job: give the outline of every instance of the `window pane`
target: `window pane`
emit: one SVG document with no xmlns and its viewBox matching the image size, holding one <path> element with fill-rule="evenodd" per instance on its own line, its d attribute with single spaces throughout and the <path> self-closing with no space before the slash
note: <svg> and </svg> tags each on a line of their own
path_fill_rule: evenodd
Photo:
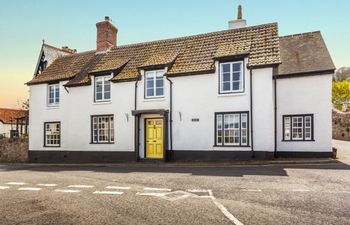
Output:
<svg viewBox="0 0 350 225">
<path fill-rule="evenodd" d="M 57 85 L 55 96 L 55 102 L 58 103 L 59 103 L 59 99 L 60 95 L 59 91 L 59 87 Z"/>
<path fill-rule="evenodd" d="M 232 90 L 236 91 L 241 89 L 240 82 L 233 82 L 232 85 Z"/>
<path fill-rule="evenodd" d="M 156 91 L 156 96 L 163 96 L 163 88 L 157 88 Z"/>
<path fill-rule="evenodd" d="M 153 79 L 147 79 L 147 85 L 146 83 L 147 86 L 145 87 L 149 88 L 153 88 L 154 87 L 154 83 Z"/>
<path fill-rule="evenodd" d="M 222 80 L 223 82 L 228 81 L 230 81 L 230 73 L 223 73 Z"/>
<path fill-rule="evenodd" d="M 102 82 L 96 82 L 96 92 L 102 92 Z"/>
<path fill-rule="evenodd" d="M 228 82 L 224 83 L 223 84 L 223 91 L 230 91 L 230 83 Z"/>
<path fill-rule="evenodd" d="M 104 90 L 105 92 L 109 92 L 110 90 L 110 82 L 106 83 L 108 84 L 105 83 Z"/>
<path fill-rule="evenodd" d="M 104 95 L 104 99 L 108 100 L 109 98 L 110 100 L 110 92 L 105 92 Z"/>
<path fill-rule="evenodd" d="M 241 71 L 241 63 L 234 63 L 233 66 L 233 72 Z"/>
<path fill-rule="evenodd" d="M 156 86 L 157 88 L 162 87 L 163 87 L 163 78 L 159 79 L 158 77 L 156 81 Z"/>
<path fill-rule="evenodd" d="M 286 140 L 290 140 L 291 137 L 290 132 L 290 117 L 285 117 L 284 120 L 284 139 Z"/>
<path fill-rule="evenodd" d="M 216 122 L 217 126 L 216 130 L 217 128 L 217 142 L 218 146 L 220 144 L 222 144 L 222 115 L 217 115 L 217 120 Z"/>
<path fill-rule="evenodd" d="M 303 138 L 303 117 L 292 117 L 292 139 L 295 140 L 302 140 Z"/>
<path fill-rule="evenodd" d="M 97 93 L 96 96 L 96 100 L 101 100 L 102 98 L 102 93 Z"/>
<path fill-rule="evenodd" d="M 222 71 L 223 73 L 227 73 L 228 72 L 229 74 L 230 70 L 230 64 L 222 64 Z"/>
<path fill-rule="evenodd" d="M 147 89 L 147 96 L 154 96 L 154 89 Z"/>
<path fill-rule="evenodd" d="M 232 77 L 233 79 L 231 80 L 236 81 L 240 81 L 240 72 L 234 72 Z"/>
</svg>

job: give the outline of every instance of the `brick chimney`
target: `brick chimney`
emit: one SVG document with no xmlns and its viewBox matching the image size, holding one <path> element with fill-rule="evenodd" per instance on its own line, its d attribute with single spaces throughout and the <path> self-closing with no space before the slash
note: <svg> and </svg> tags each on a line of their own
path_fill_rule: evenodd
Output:
<svg viewBox="0 0 350 225">
<path fill-rule="evenodd" d="M 97 46 L 96 48 L 97 52 L 102 52 L 106 51 L 115 46 L 116 46 L 117 42 L 117 34 L 118 30 L 110 21 L 110 17 L 106 16 L 104 21 L 96 23 L 97 31 Z"/>
<path fill-rule="evenodd" d="M 235 20 L 229 21 L 228 24 L 228 29 L 236 29 L 246 27 L 247 23 L 245 19 L 243 19 L 242 12 L 242 7 L 240 4 L 238 7 L 237 19 Z"/>
</svg>

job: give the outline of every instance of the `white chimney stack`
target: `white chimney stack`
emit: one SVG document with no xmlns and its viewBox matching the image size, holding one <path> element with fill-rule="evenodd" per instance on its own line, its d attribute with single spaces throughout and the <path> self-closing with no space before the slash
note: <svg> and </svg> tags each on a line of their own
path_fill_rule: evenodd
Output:
<svg viewBox="0 0 350 225">
<path fill-rule="evenodd" d="M 228 29 L 235 29 L 242 28 L 246 27 L 247 23 L 245 19 L 241 19 L 243 18 L 242 15 L 242 6 L 240 5 L 239 4 L 238 9 L 237 20 L 233 20 L 228 22 Z"/>
</svg>

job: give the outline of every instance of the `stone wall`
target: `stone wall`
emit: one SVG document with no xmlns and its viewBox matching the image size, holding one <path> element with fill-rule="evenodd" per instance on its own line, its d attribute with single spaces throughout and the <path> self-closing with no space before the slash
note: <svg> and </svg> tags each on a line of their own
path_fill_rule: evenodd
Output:
<svg viewBox="0 0 350 225">
<path fill-rule="evenodd" d="M 350 141 L 350 113 L 345 113 L 335 110 L 333 110 L 333 120 L 332 124 L 333 128 L 333 139 L 341 140 Z"/>
<path fill-rule="evenodd" d="M 23 138 L 12 140 L 11 140 L 7 138 L 3 139 L 0 139 L 0 163 L 16 163 L 27 162 L 28 158 L 28 140 L 27 138 Z"/>
</svg>

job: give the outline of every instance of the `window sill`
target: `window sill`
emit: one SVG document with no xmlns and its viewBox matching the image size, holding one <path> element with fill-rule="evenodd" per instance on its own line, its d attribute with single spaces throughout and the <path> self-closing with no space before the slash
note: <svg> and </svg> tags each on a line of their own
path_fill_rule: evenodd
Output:
<svg viewBox="0 0 350 225">
<path fill-rule="evenodd" d="M 90 142 L 90 144 L 95 145 L 99 145 L 104 144 L 108 145 L 109 144 L 116 144 L 113 142 L 109 142 L 103 143 L 99 142 L 101 143 L 96 143 Z"/>
<path fill-rule="evenodd" d="M 221 148 L 219 147 L 224 148 L 236 148 L 234 147 L 240 148 L 245 147 L 249 148 L 251 146 L 249 145 L 213 145 L 213 147 L 216 147 Z"/>
<path fill-rule="evenodd" d="M 106 105 L 111 104 L 111 101 L 96 101 L 98 102 L 94 102 L 93 105 Z"/>
<path fill-rule="evenodd" d="M 220 93 L 219 92 L 218 97 L 227 97 L 238 96 L 242 96 L 247 94 L 244 92 L 237 92 L 235 93 Z"/>
<path fill-rule="evenodd" d="M 144 102 L 148 102 L 159 101 L 163 101 L 167 100 L 163 97 L 156 97 L 154 98 L 146 98 L 142 101 Z"/>
<path fill-rule="evenodd" d="M 49 146 L 45 145 L 42 147 L 47 148 L 60 148 L 61 146 L 60 145 L 56 146 Z"/>
<path fill-rule="evenodd" d="M 315 140 L 281 140 L 281 142 L 315 142 Z"/>
<path fill-rule="evenodd" d="M 59 109 L 59 105 L 54 105 L 50 106 L 47 106 L 47 110 L 50 110 Z"/>
</svg>

